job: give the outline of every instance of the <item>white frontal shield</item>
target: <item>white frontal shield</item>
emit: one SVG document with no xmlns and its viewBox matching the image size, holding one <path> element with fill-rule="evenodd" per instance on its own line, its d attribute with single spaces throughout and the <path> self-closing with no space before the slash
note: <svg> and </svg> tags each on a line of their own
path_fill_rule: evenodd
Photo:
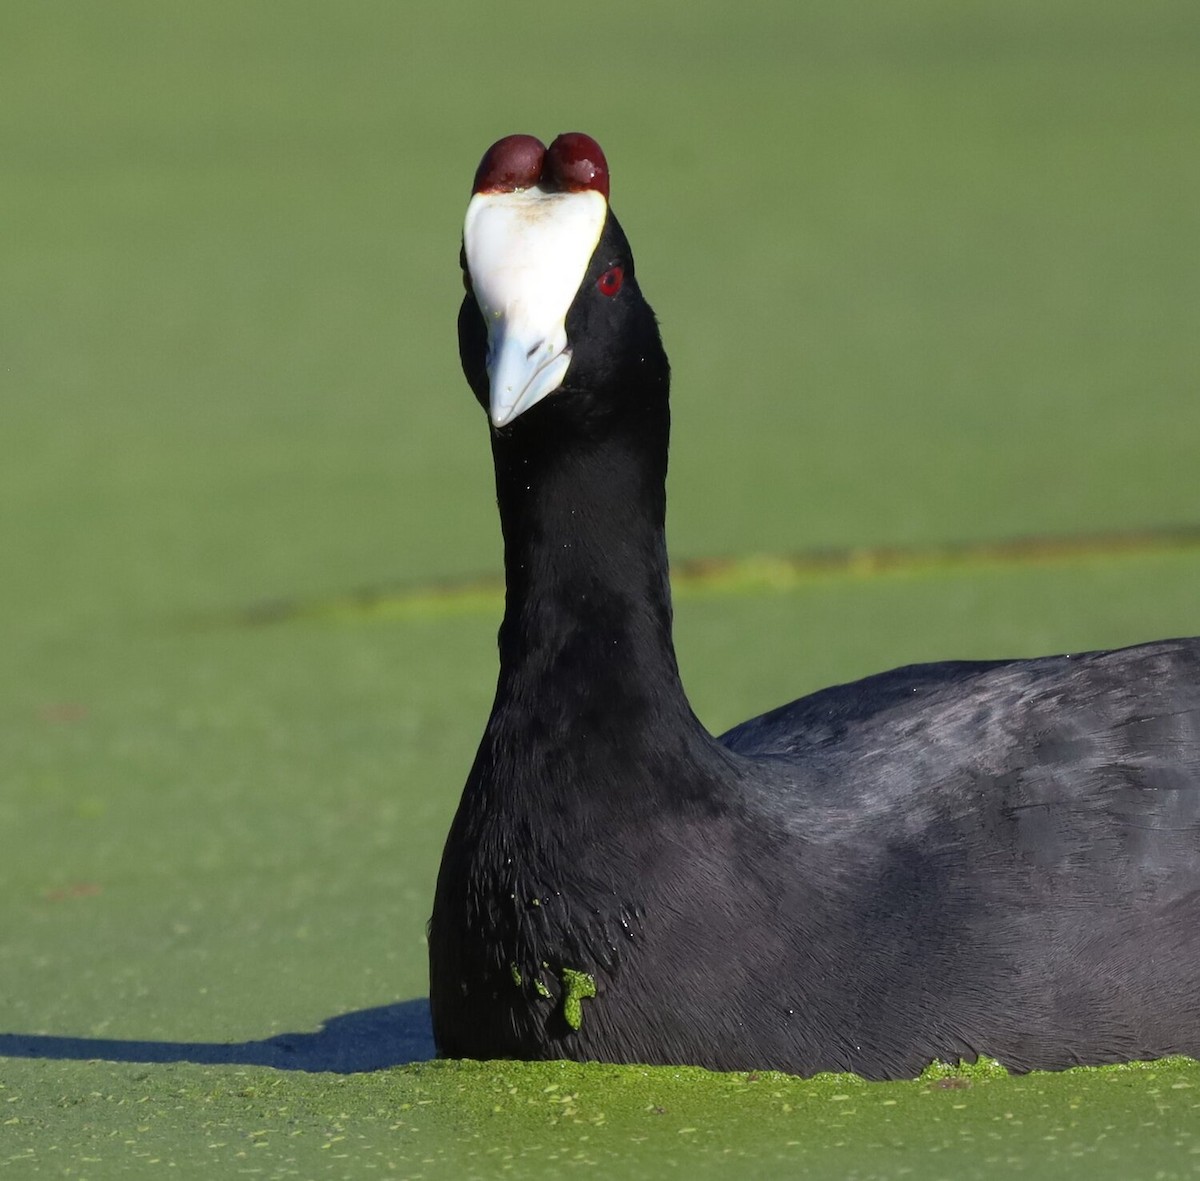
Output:
<svg viewBox="0 0 1200 1181">
<path fill-rule="evenodd" d="M 464 226 L 464 249 L 474 294 L 487 326 L 491 421 L 497 428 L 505 425 L 562 385 L 572 358 L 564 324 L 603 230 L 608 205 L 603 195 L 597 191 L 549 192 L 537 187 L 513 192 L 476 194 L 469 203 Z"/>
</svg>

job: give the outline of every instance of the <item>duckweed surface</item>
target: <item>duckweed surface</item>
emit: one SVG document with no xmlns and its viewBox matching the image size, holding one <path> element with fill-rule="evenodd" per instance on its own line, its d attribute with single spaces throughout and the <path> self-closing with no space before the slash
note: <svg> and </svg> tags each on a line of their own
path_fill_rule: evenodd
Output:
<svg viewBox="0 0 1200 1181">
<path fill-rule="evenodd" d="M 483 148 L 502 133 L 588 130 L 606 147 L 617 205 L 674 364 L 676 422 L 670 493 L 671 549 L 697 590 L 677 603 L 679 661 L 697 713 L 714 731 L 815 688 L 913 661 L 1064 652 L 1199 631 L 1196 472 L 1200 426 L 1197 269 L 1200 10 L 1193 1 L 960 5 L 663 5 L 613 0 L 604 12 L 563 4 L 456 5 L 163 3 L 45 1 L 0 14 L 3 266 L 0 320 L 0 1174 L 6 1177 L 405 1178 L 749 1176 L 791 1178 L 1194 1177 L 1200 1167 L 1197 1065 L 1185 1061 L 1017 1078 L 944 1067 L 899 1084 L 629 1067 L 431 1061 L 424 932 L 440 850 L 494 692 L 498 538 L 486 429 L 454 356 L 458 240 L 468 181 Z M 613 29 L 623 49 L 580 82 L 579 57 L 529 46 L 595 46 Z M 371 588 L 419 588 L 396 612 Z M 566 986 L 584 1023 L 597 1002 Z"/>
<path fill-rule="evenodd" d="M 301 1074 L 250 1067 L 217 1072 L 194 1065 L 133 1066 L 21 1063 L 6 1075 L 4 1158 L 14 1175 L 109 1176 L 170 1166 L 176 1176 L 350 1177 L 379 1174 L 421 1178 L 547 1177 L 598 1169 L 628 1178 L 674 1175 L 729 1176 L 731 1169 L 757 1176 L 983 1179 L 1000 1175 L 1183 1178 L 1200 1174 L 1200 1063 L 1176 1058 L 1159 1063 L 1012 1077 L 957 1071 L 900 1083 L 866 1083 L 854 1076 L 824 1075 L 808 1081 L 773 1073 L 711 1074 L 700 1070 L 547 1063 L 432 1062 L 368 1074 Z"/>
</svg>

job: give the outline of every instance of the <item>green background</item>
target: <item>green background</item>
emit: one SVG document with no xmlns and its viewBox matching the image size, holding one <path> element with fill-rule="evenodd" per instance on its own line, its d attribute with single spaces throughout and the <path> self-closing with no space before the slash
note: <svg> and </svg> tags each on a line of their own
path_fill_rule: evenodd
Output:
<svg viewBox="0 0 1200 1181">
<path fill-rule="evenodd" d="M 757 1176 L 989 1176 L 1001 1161 L 1030 1175 L 1190 1176 L 1198 1171 L 1195 1066 L 887 1085 L 593 1067 L 429 1063 L 424 932 L 440 847 L 492 696 L 498 593 L 445 593 L 500 563 L 485 424 L 456 367 L 457 237 L 475 163 L 499 135 L 588 130 L 608 151 L 614 196 L 675 367 L 670 536 L 675 558 L 730 557 L 746 577 L 679 583 L 677 646 L 697 713 L 715 730 L 809 690 L 911 660 L 1038 654 L 1200 631 L 1200 546 L 1156 544 L 1154 531 L 1198 524 L 1200 10 L 1194 2 L 610 3 L 602 7 L 533 4 L 14 2 L 0 10 L 0 1055 L 0 1172 L 93 1178 L 174 1168 L 177 1176 L 552 1176 L 576 1164 L 629 1176 L 753 1166 Z M 774 582 L 753 577 L 753 555 L 1100 533 L 1141 530 L 1145 545 L 1039 559 L 851 565 Z"/>
</svg>

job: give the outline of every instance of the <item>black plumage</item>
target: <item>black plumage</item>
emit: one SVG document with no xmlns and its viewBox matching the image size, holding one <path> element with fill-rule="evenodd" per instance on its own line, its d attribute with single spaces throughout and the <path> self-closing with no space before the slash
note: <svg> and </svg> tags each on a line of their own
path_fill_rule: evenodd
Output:
<svg viewBox="0 0 1200 1181">
<path fill-rule="evenodd" d="M 444 1055 L 696 1064 L 719 1069 L 852 1070 L 872 1079 L 913 1075 L 932 1060 L 992 1055 L 1016 1071 L 1200 1052 L 1200 640 L 1172 640 L 1115 651 L 1017 661 L 942 663 L 904 668 L 814 694 L 712 738 L 692 714 L 675 665 L 664 529 L 669 370 L 653 313 L 640 292 L 627 241 L 611 211 L 565 323 L 573 358 L 561 387 L 491 435 L 508 580 L 496 700 L 445 847 L 430 930 L 431 1002 L 437 1046 Z M 462 366 L 478 399 L 488 403 L 487 326 L 470 288 L 458 316 Z M 599 276 L 620 265 L 625 282 L 615 299 L 596 290 Z"/>
</svg>

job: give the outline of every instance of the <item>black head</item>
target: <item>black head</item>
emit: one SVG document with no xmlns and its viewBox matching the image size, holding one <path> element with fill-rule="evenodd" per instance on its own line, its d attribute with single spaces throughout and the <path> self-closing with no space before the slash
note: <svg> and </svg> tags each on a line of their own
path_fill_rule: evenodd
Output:
<svg viewBox="0 0 1200 1181">
<path fill-rule="evenodd" d="M 650 401 L 665 403 L 670 373 L 653 312 L 640 292 L 629 242 L 607 202 L 608 173 L 602 152 L 590 137 L 572 133 L 558 137 L 547 151 L 531 136 L 510 136 L 491 147 L 481 162 L 465 227 L 461 261 L 466 292 L 458 319 L 461 364 L 471 389 L 490 414 L 494 430 L 505 433 L 551 422 L 598 425 Z"/>
</svg>

